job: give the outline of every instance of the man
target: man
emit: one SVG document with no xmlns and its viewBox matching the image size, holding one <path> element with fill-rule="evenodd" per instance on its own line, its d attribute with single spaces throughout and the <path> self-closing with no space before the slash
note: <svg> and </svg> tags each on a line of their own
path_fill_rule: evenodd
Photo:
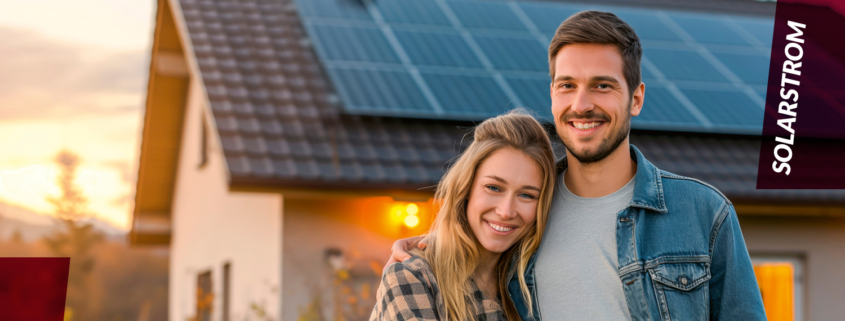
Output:
<svg viewBox="0 0 845 321">
<path fill-rule="evenodd" d="M 733 206 L 723 194 L 706 183 L 657 169 L 629 142 L 630 120 L 642 111 L 645 90 L 640 73 L 641 48 L 637 35 L 630 26 L 611 13 L 587 11 L 570 16 L 557 30 L 549 47 L 552 108 L 557 133 L 566 148 L 566 156 L 558 162 L 558 178 L 554 199 L 542 244 L 525 273 L 533 304 L 530 312 L 513 276 L 509 285 L 511 296 L 524 320 L 705 320 L 766 320 L 761 296 Z M 392 260 L 407 258 L 404 248 L 419 241 L 414 238 L 396 242 Z"/>
</svg>

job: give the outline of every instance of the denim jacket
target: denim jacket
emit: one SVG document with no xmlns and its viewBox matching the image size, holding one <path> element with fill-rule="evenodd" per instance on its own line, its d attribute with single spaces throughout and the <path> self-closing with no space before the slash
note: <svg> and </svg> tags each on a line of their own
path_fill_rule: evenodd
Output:
<svg viewBox="0 0 845 321">
<path fill-rule="evenodd" d="M 616 233 L 619 266 L 618 272 L 631 316 L 635 320 L 766 320 L 761 296 L 733 205 L 726 197 L 713 187 L 701 181 L 660 170 L 646 160 L 638 149 L 631 144 L 631 156 L 637 164 L 634 194 L 627 208 L 617 214 Z M 556 316 L 542 315 L 542 307 L 538 306 L 534 268 L 536 253 L 529 261 L 524 277 L 533 303 L 533 314 L 529 316 L 526 301 L 522 295 L 517 277 L 512 273 L 508 285 L 510 295 L 523 321 L 538 320 L 544 317 L 554 321 Z M 564 157 L 557 164 L 559 174 L 568 164 Z"/>
</svg>

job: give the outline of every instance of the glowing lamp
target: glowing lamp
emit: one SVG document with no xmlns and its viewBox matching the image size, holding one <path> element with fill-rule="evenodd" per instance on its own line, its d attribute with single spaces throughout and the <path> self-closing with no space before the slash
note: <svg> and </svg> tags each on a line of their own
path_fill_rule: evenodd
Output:
<svg viewBox="0 0 845 321">
<path fill-rule="evenodd" d="M 405 209 L 406 213 L 410 215 L 414 215 L 418 214 L 419 210 L 418 206 L 415 204 L 411 203 L 407 205 Z"/>
<path fill-rule="evenodd" d="M 412 214 L 409 213 L 404 219 L 404 223 L 407 227 L 412 228 L 416 227 L 419 223 L 419 219 L 416 215 Z"/>
</svg>

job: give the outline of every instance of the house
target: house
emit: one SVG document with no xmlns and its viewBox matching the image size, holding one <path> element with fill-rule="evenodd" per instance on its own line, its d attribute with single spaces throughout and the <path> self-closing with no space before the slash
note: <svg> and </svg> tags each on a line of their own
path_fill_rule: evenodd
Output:
<svg viewBox="0 0 845 321">
<path fill-rule="evenodd" d="M 394 239 L 425 233 L 432 219 L 431 196 L 446 164 L 468 143 L 462 138 L 473 123 L 517 105 L 533 109 L 541 120 L 549 117 L 543 44 L 560 21 L 590 5 L 549 2 L 452 0 L 274 0 L 158 0 L 131 239 L 135 246 L 168 246 L 171 252 L 169 306 L 170 320 L 271 320 L 364 319 L 369 315 L 382 268 Z M 731 0 L 708 2 L 618 0 L 602 9 L 615 12 L 637 29 L 644 43 L 643 77 L 648 87 L 643 114 L 634 119 L 631 140 L 657 167 L 715 185 L 734 202 L 771 318 L 781 320 L 831 320 L 845 313 L 845 278 L 838 272 L 845 263 L 845 192 L 830 190 L 756 190 L 755 186 L 769 43 L 774 4 Z"/>
</svg>

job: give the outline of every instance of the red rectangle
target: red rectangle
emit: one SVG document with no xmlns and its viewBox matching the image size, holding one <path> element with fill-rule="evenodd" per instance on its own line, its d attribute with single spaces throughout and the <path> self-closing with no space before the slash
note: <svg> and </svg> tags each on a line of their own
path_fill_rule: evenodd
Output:
<svg viewBox="0 0 845 321">
<path fill-rule="evenodd" d="M 0 258 L 0 320 L 55 321 L 63 321 L 64 315 L 70 258 L 64 257 L 62 258 Z"/>
</svg>

